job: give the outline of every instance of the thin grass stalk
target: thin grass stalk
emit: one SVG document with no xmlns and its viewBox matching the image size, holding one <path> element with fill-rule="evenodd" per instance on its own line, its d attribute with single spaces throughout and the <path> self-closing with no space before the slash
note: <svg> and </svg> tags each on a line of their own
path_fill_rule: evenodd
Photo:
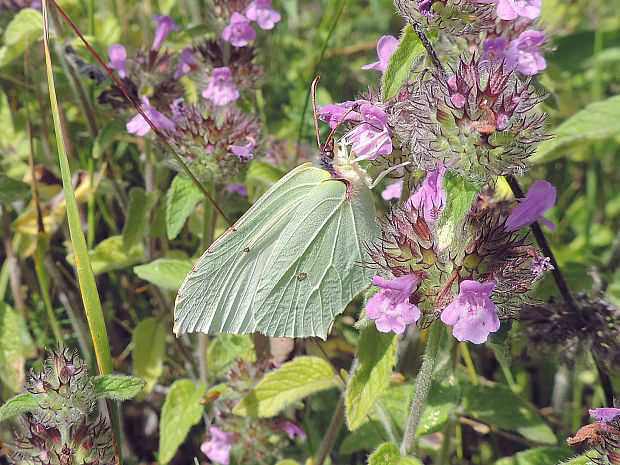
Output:
<svg viewBox="0 0 620 465">
<path fill-rule="evenodd" d="M 49 21 L 47 0 L 43 0 L 42 5 L 44 25 L 44 41 L 45 60 L 49 94 L 56 137 L 59 161 L 65 197 L 68 223 L 75 259 L 79 285 L 93 343 L 99 371 L 103 375 L 111 373 L 113 368 L 107 332 L 105 322 L 94 275 L 92 269 L 84 236 L 82 230 L 75 193 L 71 184 L 71 176 L 65 144 L 64 133 L 61 123 L 54 78 L 49 42 Z M 114 433 L 116 461 L 122 463 L 122 454 L 120 444 L 120 420 L 117 402 L 108 401 L 108 408 Z"/>
</svg>

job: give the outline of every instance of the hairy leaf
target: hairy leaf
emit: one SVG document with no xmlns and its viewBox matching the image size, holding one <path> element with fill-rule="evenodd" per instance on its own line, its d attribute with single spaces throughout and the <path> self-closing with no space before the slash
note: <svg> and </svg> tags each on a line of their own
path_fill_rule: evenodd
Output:
<svg viewBox="0 0 620 465">
<path fill-rule="evenodd" d="M 104 375 L 94 378 L 95 390 L 94 395 L 97 397 L 109 398 L 115 400 L 127 400 L 136 396 L 145 386 L 145 382 L 138 378 L 131 376 L 108 375 Z"/>
</svg>

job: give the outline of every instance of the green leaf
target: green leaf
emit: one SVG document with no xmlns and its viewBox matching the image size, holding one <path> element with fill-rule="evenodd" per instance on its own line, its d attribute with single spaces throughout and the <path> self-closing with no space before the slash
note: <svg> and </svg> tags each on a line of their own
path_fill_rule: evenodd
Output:
<svg viewBox="0 0 620 465">
<path fill-rule="evenodd" d="M 12 60 L 24 52 L 26 39 L 31 43 L 41 37 L 43 32 L 43 20 L 40 12 L 31 8 L 24 8 L 17 13 L 7 26 L 4 33 L 4 45 L 0 50 L 0 66 L 4 66 Z"/>
<path fill-rule="evenodd" d="M 371 420 L 364 423 L 357 429 L 353 432 L 345 437 L 340 446 L 339 453 L 347 455 L 356 452 L 364 450 L 370 450 L 378 446 L 382 439 L 382 437 L 386 437 L 385 427 L 379 420 Z"/>
<path fill-rule="evenodd" d="M 346 392 L 346 413 L 347 423 L 351 431 L 357 429 L 361 424 L 379 396 L 389 386 L 389 376 L 396 362 L 397 344 L 398 336 L 392 333 L 379 333 L 374 325 L 369 325 L 363 330 L 358 344 L 357 355 L 360 365 L 353 375 L 349 380 Z"/>
<path fill-rule="evenodd" d="M 450 413 L 454 411 L 459 391 L 457 387 L 453 385 L 447 380 L 440 381 L 436 379 L 432 381 L 428 398 L 427 403 L 424 408 L 417 432 L 418 435 L 426 435 L 434 433 L 442 429 L 449 419 Z"/>
<path fill-rule="evenodd" d="M 122 236 L 118 235 L 116 236 L 111 236 L 99 243 L 94 250 L 87 251 L 90 259 L 93 273 L 95 276 L 107 272 L 126 268 L 135 264 L 143 260 L 144 250 L 140 243 L 127 254 L 124 250 Z M 75 266 L 75 259 L 73 254 L 67 255 L 67 261 L 71 264 Z"/>
<path fill-rule="evenodd" d="M 500 428 L 510 431 L 515 431 L 530 440 L 545 444 L 557 444 L 557 439 L 550 428 L 540 417 L 533 406 L 506 387 L 498 384 L 493 386 L 479 385 L 473 386 L 467 381 L 462 381 L 462 403 L 465 414 L 481 421 L 496 425 Z"/>
<path fill-rule="evenodd" d="M 179 233 L 183 227 L 187 218 L 192 212 L 198 201 L 203 198 L 203 195 L 193 182 L 179 173 L 173 180 L 167 194 L 166 216 L 167 232 L 168 239 L 174 239 Z"/>
<path fill-rule="evenodd" d="M 127 400 L 136 396 L 145 386 L 145 382 L 138 378 L 131 376 L 107 375 L 99 376 L 94 379 L 95 388 L 94 397 L 101 397 L 116 400 Z"/>
<path fill-rule="evenodd" d="M 166 289 L 174 290 L 178 290 L 186 276 L 190 271 L 192 267 L 192 263 L 185 260 L 161 258 L 147 264 L 135 266 L 133 270 L 140 278 L 150 282 Z"/>
<path fill-rule="evenodd" d="M 126 126 L 116 121 L 113 121 L 104 126 L 96 137 L 93 147 L 92 155 L 94 159 L 99 159 L 108 148 L 117 140 L 119 135 L 126 135 L 127 131 Z"/>
<path fill-rule="evenodd" d="M 275 465 L 300 465 L 299 462 L 295 461 L 291 459 L 284 459 L 284 460 L 277 461 Z"/>
<path fill-rule="evenodd" d="M 147 196 L 145 190 L 139 187 L 132 187 L 129 193 L 129 203 L 124 227 L 122 233 L 124 252 L 130 252 L 135 246 L 139 244 L 143 237 L 148 220 L 148 215 L 157 198 L 157 192 L 152 192 Z"/>
<path fill-rule="evenodd" d="M 133 374 L 138 377 L 142 378 L 146 383 L 143 393 L 146 394 L 150 392 L 157 381 L 163 370 L 163 359 L 165 352 L 165 339 L 167 331 L 167 326 L 164 320 L 154 317 L 150 317 L 145 319 L 138 324 L 132 335 L 132 339 L 134 346 L 132 351 L 133 363 Z"/>
<path fill-rule="evenodd" d="M 505 457 L 496 461 L 494 465 L 529 465 L 552 464 L 556 464 L 563 460 L 567 459 L 573 455 L 573 450 L 568 447 L 541 447 L 539 448 L 533 448 L 516 454 L 510 457 Z"/>
<path fill-rule="evenodd" d="M 210 341 L 207 351 L 207 367 L 209 371 L 214 373 L 216 376 L 221 375 L 230 370 L 230 364 L 240 358 L 252 363 L 256 358 L 253 341 L 251 335 L 237 335 L 233 334 L 219 333 L 214 336 Z"/>
<path fill-rule="evenodd" d="M 30 187 L 28 184 L 10 177 L 3 173 L 0 173 L 0 203 L 10 204 L 11 203 L 18 200 L 22 200 L 28 197 L 31 192 Z"/>
<path fill-rule="evenodd" d="M 0 406 L 0 422 L 26 412 L 32 411 L 38 408 L 38 405 L 35 394 L 27 393 L 19 394 L 7 400 L 7 402 Z"/>
<path fill-rule="evenodd" d="M 562 462 L 556 465 L 594 465 L 593 459 L 601 458 L 601 454 L 595 450 L 591 450 L 586 454 L 581 455 L 573 458 L 569 460 Z"/>
<path fill-rule="evenodd" d="M 337 386 L 335 374 L 327 361 L 318 357 L 306 356 L 308 357 L 298 357 L 292 361 L 285 364 L 279 369 L 266 375 L 233 409 L 233 414 L 247 416 L 270 417 L 275 415 L 290 403 L 322 390 Z"/>
<path fill-rule="evenodd" d="M 173 383 L 163 405 L 160 423 L 159 456 L 159 463 L 163 465 L 167 464 L 173 457 L 181 443 L 183 442 L 189 432 L 191 427 L 200 421 L 203 410 L 200 401 L 207 387 L 201 382 L 196 387 L 193 382 L 187 379 L 181 379 Z"/>
<path fill-rule="evenodd" d="M 418 36 L 411 25 L 406 26 L 398 47 L 389 59 L 387 68 L 382 77 L 382 98 L 385 102 L 396 96 L 407 79 L 412 65 L 416 58 L 425 50 Z"/>
<path fill-rule="evenodd" d="M 548 162 L 565 155 L 569 149 L 574 149 L 577 144 L 590 143 L 618 135 L 620 131 L 620 95 L 616 95 L 605 100 L 594 102 L 573 115 L 557 127 L 554 139 L 541 143 L 534 154 L 530 159 L 531 162 L 538 163 Z"/>
<path fill-rule="evenodd" d="M 269 163 L 260 161 L 254 159 L 251 162 L 247 172 L 245 182 L 248 194 L 248 198 L 250 202 L 254 202 L 257 199 L 270 187 L 286 174 L 279 168 Z"/>
<path fill-rule="evenodd" d="M 368 465 L 422 465 L 419 461 L 410 457 L 404 457 L 402 458 L 398 447 L 391 443 L 382 443 L 368 458 Z"/>
<path fill-rule="evenodd" d="M 18 322 L 18 317 L 14 310 L 8 305 L 0 301 L 0 379 L 12 392 L 18 392 L 22 390 L 24 383 L 24 357 L 20 342 Z"/>
</svg>

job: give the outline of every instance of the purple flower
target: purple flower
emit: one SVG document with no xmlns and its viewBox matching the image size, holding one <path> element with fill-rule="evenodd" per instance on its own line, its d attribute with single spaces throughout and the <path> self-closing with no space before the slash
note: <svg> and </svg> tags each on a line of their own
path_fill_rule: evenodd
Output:
<svg viewBox="0 0 620 465">
<path fill-rule="evenodd" d="M 119 77 L 124 78 L 127 76 L 126 69 L 126 51 L 123 45 L 119 44 L 113 44 L 108 47 L 108 53 L 110 60 L 108 64 L 109 67 L 114 70 L 118 73 Z"/>
<path fill-rule="evenodd" d="M 230 461 L 230 452 L 236 436 L 236 434 L 222 432 L 217 428 L 212 426 L 210 429 L 211 439 L 205 442 L 201 445 L 200 449 L 211 461 L 220 463 L 224 465 L 228 465 Z"/>
<path fill-rule="evenodd" d="M 255 142 L 252 138 L 246 145 L 240 146 L 229 146 L 229 149 L 238 157 L 239 161 L 244 162 L 250 161 L 253 157 L 252 151 L 256 146 Z"/>
<path fill-rule="evenodd" d="M 389 185 L 382 191 L 381 195 L 384 200 L 390 200 L 396 198 L 400 198 L 402 193 L 403 185 L 403 180 L 401 179 Z"/>
<path fill-rule="evenodd" d="M 418 307 L 409 303 L 409 297 L 419 283 L 419 277 L 409 274 L 391 280 L 377 276 L 372 277 L 375 285 L 382 288 L 379 292 L 372 296 L 366 304 L 366 316 L 374 320 L 378 331 L 386 333 L 392 331 L 398 334 L 402 334 L 407 324 L 410 324 L 418 320 L 420 316 L 420 311 Z"/>
<path fill-rule="evenodd" d="M 239 97 L 239 93 L 231 81 L 231 70 L 227 67 L 220 67 L 213 70 L 207 89 L 202 92 L 202 96 L 207 99 L 212 100 L 215 105 L 220 106 L 226 105 L 231 102 L 237 100 Z"/>
<path fill-rule="evenodd" d="M 534 20 L 540 13 L 541 9 L 541 0 L 491 0 L 493 1 L 484 1 L 481 3 L 493 3 L 497 1 L 497 14 L 500 19 L 507 20 L 514 20 L 519 16 Z"/>
<path fill-rule="evenodd" d="M 261 29 L 265 30 L 272 29 L 276 23 L 281 20 L 281 16 L 278 11 L 277 11 L 270 6 L 272 0 L 253 0 L 247 7 L 245 11 L 246 17 L 251 20 L 257 21 Z"/>
<path fill-rule="evenodd" d="M 550 262 L 550 258 L 542 256 L 531 257 L 530 270 L 534 278 L 541 276 L 545 272 L 554 268 Z"/>
<path fill-rule="evenodd" d="M 423 210 L 425 220 L 430 221 L 437 221 L 439 217 L 441 210 L 446 203 L 446 192 L 443 187 L 443 179 L 446 169 L 444 166 L 440 166 L 437 170 L 429 171 L 425 179 L 422 184 L 415 193 L 410 196 L 406 204 L 409 209 L 412 207 L 418 210 Z"/>
<path fill-rule="evenodd" d="M 441 321 L 448 325 L 454 325 L 452 333 L 455 338 L 460 341 L 470 341 L 477 344 L 486 342 L 489 333 L 498 331 L 500 324 L 495 305 L 489 297 L 496 285 L 494 282 L 481 283 L 473 280 L 466 280 L 460 283 L 460 292 L 441 313 Z"/>
<path fill-rule="evenodd" d="M 432 5 L 435 0 L 417 0 L 418 2 L 418 9 L 420 13 L 428 18 L 433 18 L 435 14 L 431 13 L 431 9 Z"/>
<path fill-rule="evenodd" d="M 525 198 L 519 203 L 508 217 L 505 223 L 505 229 L 510 232 L 515 231 L 536 221 L 540 221 L 547 225 L 553 231 L 557 231 L 553 222 L 543 217 L 543 213 L 545 212 L 555 204 L 556 196 L 556 188 L 546 181 L 542 180 L 538 180 L 531 185 Z"/>
<path fill-rule="evenodd" d="M 195 60 L 192 53 L 192 49 L 188 47 L 183 49 L 180 56 L 180 59 L 173 77 L 174 79 L 178 79 L 193 69 L 195 64 Z"/>
<path fill-rule="evenodd" d="M 390 134 L 387 124 L 388 118 L 386 113 L 379 108 L 369 103 L 365 103 L 360 106 L 359 112 L 361 116 L 362 122 L 345 136 L 346 143 L 353 145 L 351 149 L 356 155 L 355 161 L 364 160 L 374 160 L 380 155 L 387 155 L 391 153 L 393 149 Z"/>
<path fill-rule="evenodd" d="M 247 189 L 245 185 L 243 184 L 234 184 L 226 187 L 226 191 L 230 193 L 236 193 L 241 196 L 243 197 L 247 197 Z"/>
<path fill-rule="evenodd" d="M 361 69 L 366 70 L 370 69 L 385 72 L 390 57 L 398 47 L 398 40 L 394 37 L 390 35 L 384 35 L 378 40 L 376 48 L 379 61 L 371 63 L 361 67 Z"/>
<path fill-rule="evenodd" d="M 369 103 L 365 100 L 358 100 L 354 101 L 347 101 L 345 102 L 327 105 L 318 109 L 318 118 L 329 123 L 331 128 L 334 129 L 345 113 L 348 110 L 356 104 L 359 106 Z M 345 117 L 343 121 L 361 121 L 361 115 L 355 111 L 350 111 Z"/>
<path fill-rule="evenodd" d="M 157 24 L 153 42 L 150 50 L 158 51 L 161 45 L 168 35 L 171 30 L 179 30 L 179 28 L 174 22 L 171 16 L 165 15 L 160 16 L 153 14 L 152 18 Z"/>
<path fill-rule="evenodd" d="M 594 418 L 601 424 L 610 423 L 618 417 L 620 416 L 620 408 L 603 407 L 603 408 L 590 409 L 589 414 Z"/>
<path fill-rule="evenodd" d="M 505 58 L 505 52 L 506 46 L 508 42 L 506 38 L 502 37 L 498 37 L 496 38 L 491 38 L 484 40 L 483 45 L 483 51 L 482 60 L 487 60 L 495 63 L 500 61 Z"/>
<path fill-rule="evenodd" d="M 149 99 L 145 96 L 141 96 L 142 103 L 141 108 L 149 119 L 157 128 L 171 131 L 175 129 L 176 127 L 174 123 L 164 115 L 152 107 L 150 105 Z M 149 132 L 151 128 L 147 122 L 141 114 L 137 114 L 126 125 L 128 133 L 134 133 L 140 136 L 143 136 Z"/>
<path fill-rule="evenodd" d="M 537 47 L 542 44 L 545 38 L 545 34 L 536 30 L 526 30 L 519 35 L 519 37 L 511 42 L 505 55 L 508 63 L 512 66 L 516 65 L 518 71 L 525 75 L 533 75 L 546 68 L 546 62 L 544 58 L 538 51 Z"/>
<path fill-rule="evenodd" d="M 276 426 L 281 429 L 287 433 L 290 439 L 294 439 L 295 436 L 299 436 L 304 442 L 306 439 L 306 434 L 295 424 L 289 421 L 284 422 Z"/>
<path fill-rule="evenodd" d="M 248 42 L 254 40 L 256 37 L 256 33 L 250 25 L 250 21 L 245 16 L 235 11 L 232 15 L 230 24 L 223 29 L 222 34 L 222 38 L 236 47 L 242 47 L 248 44 Z"/>
</svg>

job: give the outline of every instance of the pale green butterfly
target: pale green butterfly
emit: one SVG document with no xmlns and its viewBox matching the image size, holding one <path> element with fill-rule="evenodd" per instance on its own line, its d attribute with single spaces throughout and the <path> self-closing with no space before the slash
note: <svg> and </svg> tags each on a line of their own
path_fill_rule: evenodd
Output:
<svg viewBox="0 0 620 465">
<path fill-rule="evenodd" d="M 241 334 L 257 332 L 273 337 L 315 337 L 326 338 L 334 319 L 356 295 L 369 285 L 372 271 L 362 265 L 365 253 L 364 244 L 376 239 L 375 209 L 368 176 L 357 164 L 351 161 L 346 148 L 342 144 L 333 158 L 331 171 L 314 167 L 307 163 L 298 166 L 278 181 L 229 229 L 216 240 L 198 260 L 179 289 L 174 312 L 174 330 L 176 334 L 199 331 L 206 333 L 217 332 Z"/>
</svg>

